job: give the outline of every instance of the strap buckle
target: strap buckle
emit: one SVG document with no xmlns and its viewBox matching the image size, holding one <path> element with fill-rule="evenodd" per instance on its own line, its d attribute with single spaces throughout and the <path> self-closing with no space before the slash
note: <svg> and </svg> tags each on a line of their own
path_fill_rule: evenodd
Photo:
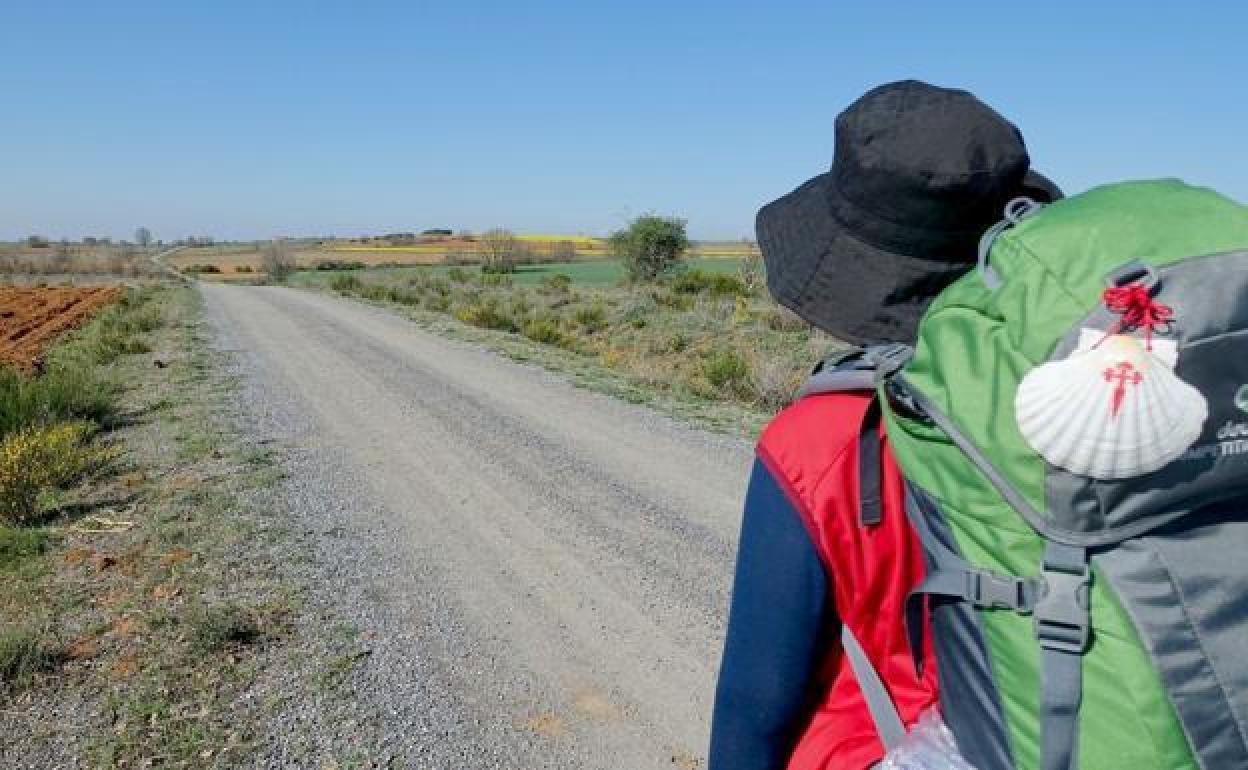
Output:
<svg viewBox="0 0 1248 770">
<path fill-rule="evenodd" d="M 976 607 L 987 609 L 1008 609 L 1023 613 L 1030 612 L 1035 605 L 1039 586 L 1032 579 L 998 575 L 992 572 L 977 570 L 967 570 L 966 598 Z"/>
<path fill-rule="evenodd" d="M 905 366 L 913 356 L 915 350 L 908 345 L 899 343 L 893 343 L 884 345 L 870 347 L 865 350 L 863 358 L 874 366 L 875 372 L 875 379 L 877 386 L 882 382 L 888 380 L 894 374 Z"/>
<path fill-rule="evenodd" d="M 1055 567 L 1046 562 L 1042 571 L 1042 584 L 1033 609 L 1035 632 L 1042 648 L 1080 655 L 1087 650 L 1090 639 L 1090 610 L 1089 589 L 1091 582 L 1090 568 L 1085 563 L 1079 572 Z"/>
</svg>

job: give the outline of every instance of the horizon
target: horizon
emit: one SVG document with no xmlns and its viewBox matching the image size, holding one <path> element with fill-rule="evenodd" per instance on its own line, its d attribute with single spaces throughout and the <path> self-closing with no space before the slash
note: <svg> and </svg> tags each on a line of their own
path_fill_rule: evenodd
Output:
<svg viewBox="0 0 1248 770">
<path fill-rule="evenodd" d="M 254 242 L 279 235 L 352 237 L 429 229 L 606 235 L 637 214 L 652 212 L 688 219 L 691 237 L 706 242 L 752 238 L 754 211 L 829 167 L 835 114 L 874 84 L 910 77 L 971 90 L 1021 127 L 1036 166 L 1071 193 L 1124 178 L 1176 177 L 1248 200 L 1248 106 L 1227 96 L 1245 67 L 1237 59 L 1237 35 L 1248 26 L 1248 8 L 1240 4 L 1156 5 L 1143 15 L 1122 1 L 1091 8 L 1065 1 L 1033 7 L 1017 19 L 1003 18 L 999 4 L 964 3 L 956 11 L 912 2 L 838 9 L 791 1 L 761 10 L 743 3 L 590 7 L 564 2 L 423 6 L 381 2 L 362 7 L 221 3 L 205 8 L 129 2 L 11 9 L 0 69 L 9 115 L 0 161 L 11 182 L 0 195 L 0 239 L 108 237 L 127 241 L 141 225 L 166 243 L 195 235 Z"/>
</svg>

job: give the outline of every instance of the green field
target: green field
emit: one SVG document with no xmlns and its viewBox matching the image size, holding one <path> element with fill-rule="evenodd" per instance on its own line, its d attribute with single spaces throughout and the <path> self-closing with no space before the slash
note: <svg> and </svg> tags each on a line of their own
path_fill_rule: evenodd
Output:
<svg viewBox="0 0 1248 770">
<path fill-rule="evenodd" d="M 516 285 L 527 286 L 537 286 L 548 276 L 561 273 L 569 276 L 575 285 L 587 287 L 610 287 L 621 283 L 626 277 L 625 269 L 618 260 L 587 260 L 583 261 L 518 266 L 511 276 Z M 372 279 L 384 279 L 408 277 L 419 275 L 444 275 L 454 268 L 442 265 L 411 265 L 413 266 L 366 268 L 355 272 Z M 734 273 L 739 270 L 743 260 L 739 258 L 693 258 L 681 262 L 685 267 L 711 273 Z M 322 286 L 326 284 L 333 276 L 347 271 L 302 271 L 291 281 L 296 284 Z M 479 267 L 468 266 L 460 268 L 474 275 L 480 272 Z"/>
</svg>

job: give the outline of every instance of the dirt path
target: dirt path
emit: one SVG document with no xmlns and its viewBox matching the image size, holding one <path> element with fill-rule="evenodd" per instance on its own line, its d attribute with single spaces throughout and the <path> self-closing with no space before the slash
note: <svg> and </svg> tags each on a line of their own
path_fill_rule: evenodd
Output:
<svg viewBox="0 0 1248 770">
<path fill-rule="evenodd" d="M 458 727 L 440 735 L 401 729 L 387 752 L 414 767 L 441 767 L 439 743 L 452 742 L 465 767 L 689 768 L 701 766 L 742 496 L 751 457 L 746 443 L 688 429 L 651 412 L 573 387 L 555 376 L 428 333 L 384 311 L 329 296 L 284 289 L 201 285 L 208 314 L 225 346 L 236 349 L 254 408 L 279 440 L 306 453 L 292 482 L 305 500 L 348 499 L 354 512 L 326 537 L 362 538 L 375 544 L 373 563 L 324 569 L 330 582 L 340 571 L 375 587 L 349 603 L 377 602 L 368 612 L 400 618 L 358 675 L 358 692 L 377 714 L 446 712 Z M 405 660 L 427 660 L 446 687 L 426 687 Z"/>
</svg>

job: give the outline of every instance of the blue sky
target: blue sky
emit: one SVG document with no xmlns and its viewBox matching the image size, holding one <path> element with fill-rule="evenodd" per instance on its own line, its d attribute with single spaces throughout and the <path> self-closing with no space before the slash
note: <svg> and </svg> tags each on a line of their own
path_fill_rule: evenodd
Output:
<svg viewBox="0 0 1248 770">
<path fill-rule="evenodd" d="M 1248 3 L 1050 2 L 627 2 L 177 2 L 8 2 L 0 8 L 0 174 L 0 238 L 102 234 L 125 237 L 142 224 L 167 240 L 195 233 L 229 237 L 505 226 L 521 232 L 607 232 L 646 210 L 685 216 L 695 238 L 737 238 L 750 234 L 756 208 L 830 165 L 835 114 L 871 85 L 908 76 L 971 89 L 1022 127 L 1037 166 L 1072 191 L 1123 178 L 1177 176 L 1248 201 Z"/>
</svg>

